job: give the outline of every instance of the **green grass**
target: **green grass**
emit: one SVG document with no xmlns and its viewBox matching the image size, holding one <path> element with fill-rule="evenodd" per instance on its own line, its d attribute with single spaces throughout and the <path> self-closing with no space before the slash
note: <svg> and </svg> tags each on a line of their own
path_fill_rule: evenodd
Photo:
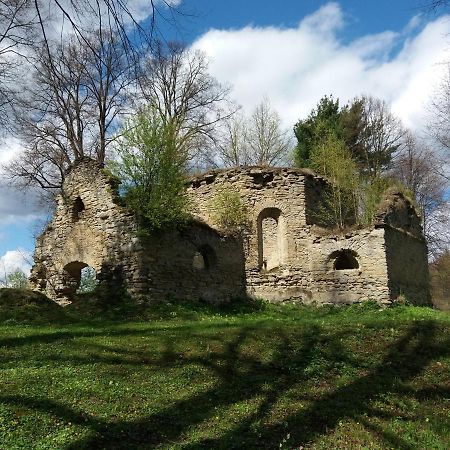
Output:
<svg viewBox="0 0 450 450">
<path fill-rule="evenodd" d="M 136 449 L 159 448 L 194 449 L 274 449 L 278 448 L 351 449 L 449 449 L 450 442 L 450 314 L 429 309 L 404 306 L 381 310 L 374 304 L 336 308 L 313 308 L 270 305 L 260 302 L 250 304 L 238 303 L 221 309 L 194 303 L 147 308 L 116 304 L 109 307 L 88 299 L 63 311 L 44 304 L 42 314 L 21 316 L 28 302 L 18 302 L 14 314 L 10 313 L 0 294 L 0 449 Z"/>
</svg>

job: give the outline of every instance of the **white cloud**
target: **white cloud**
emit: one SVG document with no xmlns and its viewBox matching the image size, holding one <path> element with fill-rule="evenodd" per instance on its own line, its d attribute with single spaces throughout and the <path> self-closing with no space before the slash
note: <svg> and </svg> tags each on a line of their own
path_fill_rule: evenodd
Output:
<svg viewBox="0 0 450 450">
<path fill-rule="evenodd" d="M 40 217 L 44 214 L 44 209 L 40 206 L 37 194 L 30 190 L 27 193 L 21 192 L 14 188 L 4 184 L 0 181 L 0 225 L 4 225 L 14 223 L 18 221 L 23 222 L 30 222 Z"/>
<path fill-rule="evenodd" d="M 31 267 L 32 256 L 31 253 L 23 249 L 20 248 L 16 250 L 10 250 L 6 252 L 3 256 L 0 256 L 0 279 L 4 279 L 5 275 L 17 269 L 22 270 L 28 277 Z"/>
<path fill-rule="evenodd" d="M 234 97 L 246 109 L 251 109 L 265 96 L 269 97 L 286 125 L 290 127 L 300 118 L 304 118 L 324 94 L 332 94 L 340 98 L 343 103 L 358 95 L 367 94 L 382 98 L 392 105 L 393 110 L 410 127 L 417 130 L 423 125 L 425 105 L 442 73 L 441 62 L 450 59 L 447 50 L 449 43 L 450 17 L 442 17 L 424 24 L 420 16 L 414 16 L 402 30 L 387 30 L 377 34 L 364 36 L 349 42 L 341 40 L 346 25 L 343 11 L 337 3 L 329 3 L 301 21 L 296 28 L 255 27 L 251 26 L 236 30 L 224 30 L 212 29 L 198 39 L 192 47 L 205 51 L 211 60 L 210 69 L 212 74 L 222 82 L 232 84 Z"/>
<path fill-rule="evenodd" d="M 9 136 L 0 146 L 0 225 L 10 224 L 18 221 L 25 222 L 29 222 L 43 215 L 43 208 L 40 202 L 38 193 L 32 189 L 28 189 L 22 192 L 13 186 L 9 184 L 2 169 L 2 166 L 11 162 L 21 151 L 21 146 L 20 141 Z"/>
<path fill-rule="evenodd" d="M 13 137 L 9 136 L 3 141 L 0 147 L 0 177 L 2 174 L 2 165 L 8 163 L 16 156 L 20 153 L 22 148 L 19 140 Z"/>
</svg>

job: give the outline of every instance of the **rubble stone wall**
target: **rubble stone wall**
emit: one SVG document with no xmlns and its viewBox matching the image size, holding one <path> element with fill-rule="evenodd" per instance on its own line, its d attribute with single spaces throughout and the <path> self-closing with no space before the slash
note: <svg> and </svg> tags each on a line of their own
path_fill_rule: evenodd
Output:
<svg viewBox="0 0 450 450">
<path fill-rule="evenodd" d="M 390 227 L 386 229 L 386 257 L 389 277 L 388 282 L 389 289 L 391 293 L 391 298 L 395 299 L 402 295 L 410 302 L 417 305 L 426 304 L 430 304 L 429 279 L 426 243 L 415 236 L 400 229 Z"/>
<path fill-rule="evenodd" d="M 124 284 L 131 294 L 139 298 L 163 300 L 169 298 L 179 299 L 196 298 L 218 301 L 245 295 L 244 259 L 241 240 L 237 238 L 225 238 L 219 233 L 203 224 L 191 224 L 181 231 L 166 232 L 149 237 L 141 237 L 134 217 L 118 200 L 113 178 L 97 164 L 90 160 L 80 162 L 67 176 L 64 187 L 64 194 L 59 197 L 53 219 L 36 243 L 35 262 L 30 279 L 35 288 L 45 292 L 52 298 L 62 304 L 68 303 L 79 285 L 81 269 L 87 265 L 95 269 L 99 283 L 110 283 L 117 281 Z M 204 262 L 202 267 L 195 266 L 194 259 Z"/>
<path fill-rule="evenodd" d="M 78 286 L 81 267 L 90 266 L 95 269 L 100 283 L 122 282 L 135 298 L 164 300 L 201 299 L 216 302 L 244 296 L 258 297 L 276 301 L 292 300 L 307 303 L 349 303 L 371 299 L 385 305 L 403 294 L 416 303 L 428 302 L 428 272 L 426 260 L 427 252 L 418 217 L 410 202 L 399 194 L 392 194 L 383 206 L 375 226 L 336 234 L 321 227 L 316 210 L 328 185 L 324 179 L 302 169 L 251 168 L 216 171 L 193 178 L 187 189 L 194 205 L 195 219 L 182 230 L 163 232 L 144 237 L 140 234 L 134 216 L 120 204 L 114 179 L 91 159 L 78 162 L 67 177 L 53 220 L 37 241 L 31 281 L 35 287 L 61 303 L 68 302 Z M 238 193 L 247 210 L 248 225 L 239 236 L 229 234 L 216 223 L 213 208 L 215 196 L 224 188 L 230 188 Z"/>
<path fill-rule="evenodd" d="M 276 301 L 297 300 L 306 303 L 349 303 L 371 299 L 383 304 L 388 304 L 403 293 L 416 303 L 428 298 L 426 247 L 420 227 L 420 220 L 410 202 L 401 195 L 393 195 L 386 201 L 374 226 L 343 233 L 335 234 L 320 227 L 321 219 L 317 209 L 324 206 L 323 195 L 328 186 L 325 180 L 304 169 L 247 168 L 208 173 L 193 179 L 189 190 L 195 203 L 197 216 L 212 227 L 217 228 L 212 211 L 214 195 L 225 187 L 238 191 L 248 211 L 249 227 L 243 235 L 247 294 Z M 416 294 L 411 279 L 400 274 L 405 271 L 403 253 L 410 252 L 416 260 L 414 277 L 420 285 L 420 291 Z M 335 259 L 345 252 L 352 254 L 359 267 L 337 270 L 334 266 Z M 392 234 L 394 225 L 408 231 L 405 236 L 395 239 Z"/>
</svg>

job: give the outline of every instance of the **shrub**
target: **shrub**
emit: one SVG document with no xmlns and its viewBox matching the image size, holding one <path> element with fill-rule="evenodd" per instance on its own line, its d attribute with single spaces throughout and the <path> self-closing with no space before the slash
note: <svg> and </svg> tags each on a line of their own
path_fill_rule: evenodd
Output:
<svg viewBox="0 0 450 450">
<path fill-rule="evenodd" d="M 247 209 L 242 200 L 238 192 L 230 187 L 223 187 L 216 191 L 211 203 L 210 207 L 212 211 L 212 219 L 224 230 L 232 234 L 238 234 L 248 227 L 248 214 Z"/>
<path fill-rule="evenodd" d="M 28 278 L 26 274 L 19 268 L 15 269 L 7 274 L 5 280 L 2 284 L 6 287 L 16 289 L 28 289 L 29 285 Z"/>
</svg>

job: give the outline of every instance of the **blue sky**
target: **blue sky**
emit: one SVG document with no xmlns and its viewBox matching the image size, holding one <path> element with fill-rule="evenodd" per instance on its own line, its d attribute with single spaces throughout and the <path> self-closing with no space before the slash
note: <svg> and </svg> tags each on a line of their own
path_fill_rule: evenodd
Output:
<svg viewBox="0 0 450 450">
<path fill-rule="evenodd" d="M 184 41 L 207 54 L 211 61 L 210 71 L 218 80 L 231 86 L 234 99 L 248 111 L 267 96 L 278 111 L 286 128 L 290 128 L 299 118 L 304 117 L 323 94 L 333 94 L 345 102 L 359 94 L 369 94 L 385 99 L 392 107 L 394 112 L 415 132 L 421 133 L 426 119 L 424 113 L 426 104 L 443 71 L 442 61 L 449 60 L 450 18 L 432 14 L 424 14 L 421 7 L 427 0 L 348 0 L 336 2 L 313 0 L 281 0 L 277 2 L 258 0 L 182 0 L 180 7 L 185 14 L 177 17 L 177 29 L 169 29 L 167 24 L 160 22 L 160 27 L 169 38 Z M 0 263 L 22 265 L 17 248 L 32 252 L 34 247 L 35 218 L 41 214 L 39 207 L 29 196 L 20 195 L 5 187 L 0 178 Z M 21 148 L 19 143 L 8 143 L 0 159 L 5 161 Z M 134 0 L 142 4 L 148 4 L 148 0 Z"/>
<path fill-rule="evenodd" d="M 190 0 L 183 3 L 180 11 L 185 12 L 187 17 L 182 20 L 179 35 L 182 39 L 193 40 L 211 28 L 241 28 L 249 25 L 264 26 L 290 27 L 294 26 L 305 16 L 311 14 L 319 8 L 330 2 L 317 0 L 281 0 L 277 2 L 260 0 L 244 0 L 240 1 L 232 0 L 225 1 L 215 0 Z M 338 2 L 345 12 L 346 18 L 351 26 L 347 28 L 342 38 L 348 40 L 358 36 L 389 30 L 399 30 L 414 16 L 423 12 L 422 6 L 427 0 L 345 0 Z"/>
</svg>

